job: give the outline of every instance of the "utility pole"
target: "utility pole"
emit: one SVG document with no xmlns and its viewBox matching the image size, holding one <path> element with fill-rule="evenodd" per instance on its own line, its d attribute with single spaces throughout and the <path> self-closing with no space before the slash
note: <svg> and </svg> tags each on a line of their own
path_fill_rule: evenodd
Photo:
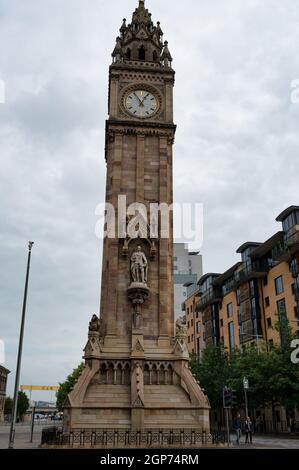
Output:
<svg viewBox="0 0 299 470">
<path fill-rule="evenodd" d="M 17 364 L 14 391 L 14 398 L 13 402 L 12 419 L 9 440 L 9 447 L 10 449 L 14 448 L 15 430 L 17 414 L 18 395 L 20 378 L 21 365 L 23 345 L 24 330 L 27 300 L 28 287 L 29 281 L 30 266 L 31 256 L 31 252 L 34 242 L 30 241 L 28 245 L 28 255 L 26 276 L 25 285 L 22 313 L 20 333 L 19 342 Z"/>
</svg>

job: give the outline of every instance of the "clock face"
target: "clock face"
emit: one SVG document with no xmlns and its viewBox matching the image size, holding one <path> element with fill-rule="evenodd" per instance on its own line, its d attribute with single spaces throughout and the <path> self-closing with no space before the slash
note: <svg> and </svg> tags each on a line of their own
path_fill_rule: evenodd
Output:
<svg viewBox="0 0 299 470">
<path fill-rule="evenodd" d="M 127 110 L 130 114 L 139 118 L 145 118 L 153 116 L 156 112 L 158 108 L 158 101 L 156 97 L 152 93 L 145 90 L 136 90 L 131 92 L 126 96 L 125 101 L 125 105 Z"/>
</svg>

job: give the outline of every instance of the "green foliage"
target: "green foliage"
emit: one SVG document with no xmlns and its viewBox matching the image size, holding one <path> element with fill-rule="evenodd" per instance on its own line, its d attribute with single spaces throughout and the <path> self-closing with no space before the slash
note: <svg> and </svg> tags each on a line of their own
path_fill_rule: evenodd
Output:
<svg viewBox="0 0 299 470">
<path fill-rule="evenodd" d="M 17 416 L 19 420 L 22 420 L 25 414 L 29 407 L 30 403 L 28 398 L 25 392 L 19 390 L 18 395 Z"/>
<path fill-rule="evenodd" d="M 72 374 L 70 374 L 67 378 L 65 382 L 59 384 L 59 389 L 56 395 L 57 401 L 56 399 L 56 404 L 58 411 L 63 411 L 65 401 L 68 395 L 74 386 L 81 374 L 84 368 L 84 363 L 82 362 L 77 368 L 73 370 Z"/>
<path fill-rule="evenodd" d="M 13 400 L 10 396 L 6 397 L 4 407 L 4 415 L 11 415 L 12 413 L 13 404 Z"/>
<path fill-rule="evenodd" d="M 244 399 L 243 378 L 246 377 L 249 381 L 248 397 L 251 408 L 265 407 L 278 402 L 290 410 L 299 408 L 299 366 L 292 363 L 290 359 L 290 353 L 284 344 L 284 348 L 275 347 L 269 351 L 259 349 L 255 346 L 248 347 L 243 350 L 236 350 L 229 354 L 220 346 L 208 348 L 204 351 L 200 363 L 195 356 L 191 361 L 191 369 L 208 395 L 212 408 L 222 408 L 222 388 L 226 385 L 237 391 L 238 407 L 244 407 Z"/>
</svg>

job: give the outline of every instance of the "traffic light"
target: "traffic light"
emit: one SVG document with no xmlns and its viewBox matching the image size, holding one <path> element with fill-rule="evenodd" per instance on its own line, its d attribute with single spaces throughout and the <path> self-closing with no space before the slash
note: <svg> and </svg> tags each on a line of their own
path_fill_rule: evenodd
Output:
<svg viewBox="0 0 299 470">
<path fill-rule="evenodd" d="M 232 393 L 231 389 L 226 386 L 223 389 L 223 407 L 226 408 L 231 408 L 232 406 Z"/>
<path fill-rule="evenodd" d="M 233 390 L 232 388 L 231 393 L 231 403 L 232 407 L 237 406 L 237 397 L 236 390 Z"/>
</svg>

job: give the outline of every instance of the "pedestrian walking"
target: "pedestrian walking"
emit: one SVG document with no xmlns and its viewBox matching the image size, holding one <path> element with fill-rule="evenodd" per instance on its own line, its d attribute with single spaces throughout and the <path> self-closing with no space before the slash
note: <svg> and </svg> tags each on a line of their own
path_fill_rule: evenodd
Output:
<svg viewBox="0 0 299 470">
<path fill-rule="evenodd" d="M 240 440 L 242 433 L 242 423 L 240 414 L 238 414 L 235 420 L 234 424 L 234 428 L 236 432 L 236 442 L 238 446 L 240 444 Z"/>
<path fill-rule="evenodd" d="M 253 426 L 253 424 L 249 416 L 248 416 L 246 420 L 245 421 L 245 433 L 246 437 L 245 444 L 249 443 L 249 440 L 252 445 Z"/>
</svg>

